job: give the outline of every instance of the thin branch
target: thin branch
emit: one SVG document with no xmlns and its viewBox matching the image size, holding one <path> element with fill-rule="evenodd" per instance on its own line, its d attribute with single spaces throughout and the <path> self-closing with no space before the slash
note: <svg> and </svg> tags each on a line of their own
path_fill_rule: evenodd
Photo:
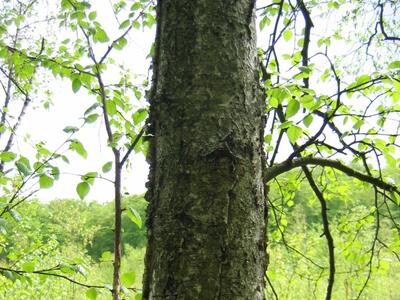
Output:
<svg viewBox="0 0 400 300">
<path fill-rule="evenodd" d="M 137 21 L 144 13 L 147 8 L 153 3 L 153 1 L 149 1 L 146 5 L 136 17 L 132 22 L 130 26 L 117 38 L 110 44 L 105 52 L 99 61 L 99 64 L 102 64 L 109 54 L 116 44 L 130 32 L 133 28 L 133 22 Z"/>
<path fill-rule="evenodd" d="M 266 279 L 273 293 L 276 300 L 278 300 L 278 298 L 279 300 L 278 295 L 274 287 L 267 274 L 265 275 L 266 277 Z"/>
<path fill-rule="evenodd" d="M 120 163 L 121 167 L 123 167 L 123 166 L 133 150 L 134 150 L 140 139 L 142 137 L 148 126 L 148 124 L 145 124 L 137 135 L 135 139 L 122 159 Z"/>
<path fill-rule="evenodd" d="M 303 0 L 297 0 L 297 4 L 304 18 L 305 23 L 304 34 L 304 38 L 303 47 L 301 51 L 302 59 L 302 66 L 307 68 L 308 64 L 308 53 L 310 40 L 311 28 L 314 26 L 309 12 L 304 3 Z M 307 77 L 303 78 L 304 83 L 304 87 L 307 88 L 309 87 L 309 79 L 310 78 Z"/>
<path fill-rule="evenodd" d="M 22 270 L 18 270 L 2 267 L 0 267 L 0 270 L 5 271 L 7 271 L 15 273 L 19 275 L 28 274 L 34 274 L 50 276 L 61 278 L 66 280 L 72 283 L 83 287 L 88 288 L 106 289 L 112 292 L 112 290 L 111 290 L 104 285 L 95 285 L 83 283 L 75 280 L 67 276 L 61 274 L 53 273 L 49 273 L 49 272 L 58 270 L 57 268 L 53 269 L 40 270 L 31 272 L 29 272 Z M 129 288 L 127 289 L 137 292 L 135 291 L 139 291 L 142 289 L 136 288 Z"/>
<path fill-rule="evenodd" d="M 333 287 L 335 276 L 335 266 L 334 245 L 334 241 L 329 227 L 328 210 L 325 198 L 324 198 L 323 194 L 319 189 L 314 180 L 310 171 L 306 166 L 302 166 L 303 171 L 313 191 L 317 197 L 320 203 L 321 207 L 321 214 L 323 226 L 323 233 L 327 241 L 329 261 L 329 273 L 328 282 L 325 299 L 330 300 L 332 296 Z"/>
<path fill-rule="evenodd" d="M 400 37 L 390 36 L 386 33 L 384 26 L 383 13 L 384 9 L 384 5 L 381 3 L 379 3 L 378 6 L 380 9 L 379 21 L 378 23 L 385 40 L 396 41 L 400 41 Z"/>
</svg>

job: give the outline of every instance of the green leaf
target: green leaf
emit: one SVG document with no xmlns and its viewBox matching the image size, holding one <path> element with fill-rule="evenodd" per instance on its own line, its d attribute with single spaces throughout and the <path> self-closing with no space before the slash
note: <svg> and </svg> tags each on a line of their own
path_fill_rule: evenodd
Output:
<svg viewBox="0 0 400 300">
<path fill-rule="evenodd" d="M 76 190 L 77 192 L 81 200 L 82 200 L 86 197 L 90 190 L 90 185 L 86 182 L 81 182 L 77 185 Z"/>
<path fill-rule="evenodd" d="M 123 29 L 127 28 L 130 24 L 130 20 L 128 19 L 124 21 L 123 21 L 119 27 L 119 29 Z"/>
<path fill-rule="evenodd" d="M 97 294 L 98 296 L 97 290 L 94 288 L 89 288 L 86 292 L 86 296 L 88 299 L 95 300 L 97 299 Z"/>
<path fill-rule="evenodd" d="M 14 282 L 16 281 L 16 279 L 14 274 L 15 273 L 7 270 L 6 270 L 2 272 L 2 275 L 9 279 L 10 280 Z"/>
<path fill-rule="evenodd" d="M 82 84 L 80 80 L 81 79 L 76 78 L 74 80 L 73 78 L 72 85 L 72 89 L 74 93 L 77 93 L 79 90 Z"/>
<path fill-rule="evenodd" d="M 72 126 L 66 126 L 63 130 L 64 132 L 69 133 L 74 133 L 78 131 L 79 129 L 78 127 Z"/>
<path fill-rule="evenodd" d="M 112 259 L 112 253 L 110 251 L 106 251 L 102 253 L 101 258 L 102 261 L 111 261 Z"/>
<path fill-rule="evenodd" d="M 309 95 L 305 95 L 300 98 L 300 102 L 302 105 L 304 107 L 309 110 L 311 110 L 314 106 L 314 100 L 313 96 Z"/>
<path fill-rule="evenodd" d="M 361 85 L 365 83 L 370 81 L 371 79 L 371 77 L 369 75 L 365 74 L 364 75 L 358 76 L 356 79 L 356 85 Z"/>
<path fill-rule="evenodd" d="M 71 275 L 76 273 L 76 268 L 73 266 L 69 264 L 65 263 L 60 263 L 60 271 L 63 273 L 67 274 L 71 274 Z"/>
<path fill-rule="evenodd" d="M 98 119 L 99 115 L 95 113 L 96 114 L 92 114 L 86 117 L 85 118 L 85 122 L 89 123 L 93 123 L 94 122 Z"/>
<path fill-rule="evenodd" d="M 22 267 L 22 270 L 26 271 L 24 272 L 28 272 L 30 273 L 34 272 L 35 268 L 35 264 L 32 262 L 25 262 L 27 263 L 23 263 L 21 267 Z"/>
<path fill-rule="evenodd" d="M 141 25 L 140 26 L 140 21 L 139 23 L 136 19 L 134 22 L 133 20 L 133 27 L 137 29 L 139 29 Z"/>
<path fill-rule="evenodd" d="M 390 136 L 389 137 L 389 142 L 393 144 L 395 144 L 396 143 L 397 135 L 392 135 Z"/>
<path fill-rule="evenodd" d="M 84 147 L 82 143 L 78 140 L 74 139 L 75 140 L 71 140 L 70 147 L 70 149 L 76 152 L 81 156 L 86 159 L 87 157 L 87 152 Z"/>
<path fill-rule="evenodd" d="M 390 63 L 388 67 L 389 70 L 394 69 L 400 69 L 400 61 L 394 61 Z"/>
<path fill-rule="evenodd" d="M 270 19 L 266 16 L 265 15 L 261 21 L 260 21 L 259 25 L 260 31 L 264 29 L 263 28 L 267 25 L 270 25 L 271 23 L 271 19 Z"/>
<path fill-rule="evenodd" d="M 279 104 L 279 102 L 277 98 L 273 97 L 271 99 L 270 97 L 269 104 L 270 106 L 274 108 L 277 108 Z"/>
<path fill-rule="evenodd" d="M 145 13 L 145 17 L 146 17 L 145 21 L 143 23 L 149 27 L 150 29 L 156 22 L 155 17 L 150 13 Z"/>
<path fill-rule="evenodd" d="M 337 9 L 339 8 L 339 3 L 335 1 L 332 1 L 328 2 L 328 8 L 332 8 Z"/>
<path fill-rule="evenodd" d="M 270 144 L 272 140 L 272 134 L 267 134 L 266 136 L 265 134 L 264 141 L 266 144 Z"/>
<path fill-rule="evenodd" d="M 112 168 L 113 163 L 111 161 L 106 163 L 102 166 L 102 172 L 105 173 L 109 172 Z"/>
<path fill-rule="evenodd" d="M 97 12 L 95 11 L 91 11 L 93 12 L 90 12 L 88 16 L 90 21 L 91 19 L 93 22 L 94 18 L 95 20 L 97 16 Z"/>
<path fill-rule="evenodd" d="M 59 178 L 60 172 L 59 168 L 55 166 L 51 166 L 51 174 L 55 180 L 58 180 Z"/>
<path fill-rule="evenodd" d="M 15 153 L 7 151 L 0 153 L 0 160 L 4 162 L 8 162 L 13 160 L 15 159 L 17 155 Z"/>
<path fill-rule="evenodd" d="M 24 161 L 20 159 L 21 160 L 16 161 L 15 164 L 19 172 L 24 175 L 24 177 L 28 176 L 29 175 L 31 171 L 29 170 L 31 169 L 29 165 L 27 165 Z"/>
<path fill-rule="evenodd" d="M 384 156 L 387 163 L 390 167 L 395 168 L 396 166 L 397 161 L 393 156 L 386 152 L 386 154 L 384 151 Z"/>
<path fill-rule="evenodd" d="M 311 115 L 307 115 L 303 120 L 304 125 L 307 127 L 309 127 L 313 120 L 313 116 Z"/>
<path fill-rule="evenodd" d="M 39 179 L 39 182 L 40 188 L 45 189 L 52 187 L 54 182 L 54 179 L 50 177 L 45 174 L 42 174 Z"/>
<path fill-rule="evenodd" d="M 86 175 L 81 176 L 81 180 L 90 184 L 91 185 L 93 184 L 95 179 L 98 175 L 98 173 L 96 172 L 89 172 L 85 174 Z"/>
<path fill-rule="evenodd" d="M 142 295 L 143 294 L 139 293 L 135 295 L 135 299 L 133 300 L 142 300 Z"/>
<path fill-rule="evenodd" d="M 128 287 L 133 285 L 135 282 L 135 273 L 133 272 L 127 272 L 123 274 L 122 273 L 121 279 L 121 283 L 126 286 Z"/>
<path fill-rule="evenodd" d="M 398 206 L 400 206 L 400 195 L 396 194 L 398 193 L 392 192 L 391 191 L 391 196 L 394 201 L 395 201 Z"/>
<path fill-rule="evenodd" d="M 289 139 L 291 143 L 295 143 L 301 136 L 303 132 L 301 128 L 297 126 L 293 125 L 288 128 L 287 133 Z"/>
<path fill-rule="evenodd" d="M 96 32 L 94 36 L 94 39 L 102 43 L 108 42 L 109 40 L 109 38 L 104 30 L 100 28 L 96 28 Z"/>
<path fill-rule="evenodd" d="M 117 112 L 116 105 L 114 101 L 109 100 L 107 101 L 106 102 L 106 106 L 107 114 L 111 116 L 115 115 Z"/>
<path fill-rule="evenodd" d="M 293 116 L 298 112 L 300 108 L 300 104 L 297 100 L 293 99 L 291 100 L 290 100 L 286 109 L 286 117 L 288 118 Z"/>
<path fill-rule="evenodd" d="M 283 33 L 283 37 L 285 41 L 289 41 L 292 37 L 293 36 L 293 32 L 290 30 L 285 30 Z"/>
<path fill-rule="evenodd" d="M 137 10 L 141 8 L 142 6 L 143 5 L 139 2 L 135 2 L 131 7 L 130 9 L 131 11 L 133 10 Z"/>
<path fill-rule="evenodd" d="M 300 38 L 297 42 L 297 44 L 299 47 L 303 47 L 304 43 L 304 38 Z"/>
<path fill-rule="evenodd" d="M 18 222 L 20 222 L 22 219 L 21 215 L 15 210 L 9 210 L 9 212 L 14 220 Z"/>
<path fill-rule="evenodd" d="M 143 121 L 144 120 L 145 120 L 148 114 L 146 109 L 139 109 L 139 110 L 135 112 L 132 116 L 133 121 L 135 125 L 137 125 Z"/>
<path fill-rule="evenodd" d="M 100 106 L 100 104 L 96 102 L 97 103 L 92 104 L 89 108 L 88 107 L 84 113 L 85 117 L 86 116 L 92 112 L 98 107 Z"/>
<path fill-rule="evenodd" d="M 119 39 L 118 40 L 115 44 L 114 42 L 114 47 L 119 50 L 123 48 L 127 45 L 127 39 L 123 37 Z"/>
<path fill-rule="evenodd" d="M 130 218 L 133 223 L 135 223 L 140 229 L 142 226 L 142 220 L 139 213 L 134 209 L 133 208 L 129 208 L 127 213 L 129 218 Z"/>
<path fill-rule="evenodd" d="M 24 15 L 18 15 L 14 20 L 15 25 L 18 27 L 20 27 L 18 26 L 22 23 L 21 22 L 25 20 L 25 19 Z"/>
</svg>

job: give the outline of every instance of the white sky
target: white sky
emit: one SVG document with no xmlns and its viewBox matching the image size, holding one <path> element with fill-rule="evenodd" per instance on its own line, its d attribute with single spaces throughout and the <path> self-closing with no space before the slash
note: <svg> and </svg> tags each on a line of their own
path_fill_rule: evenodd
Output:
<svg viewBox="0 0 400 300">
<path fill-rule="evenodd" d="M 46 141 L 46 145 L 49 150 L 54 150 L 64 142 L 68 135 L 61 130 L 67 126 L 80 126 L 84 112 L 94 101 L 93 96 L 89 96 L 83 88 L 76 94 L 72 93 L 70 80 L 63 80 L 59 79 L 51 82 L 50 88 L 53 93 L 52 100 L 54 104 L 48 111 L 42 108 L 29 110 L 19 132 L 20 137 L 29 134 L 32 142 Z M 106 145 L 106 138 L 103 123 L 99 118 L 97 122 L 85 126 L 76 137 L 82 142 L 88 153 L 88 158 L 84 159 L 75 153 L 68 154 L 71 164 L 59 164 L 61 175 L 59 180 L 55 182 L 52 188 L 39 191 L 35 196 L 42 201 L 47 201 L 58 198 L 78 198 L 76 191 L 76 185 L 81 181 L 80 177 L 72 174 L 83 174 L 94 171 L 101 173 L 101 169 L 104 163 L 114 160 L 111 151 Z M 154 38 L 154 30 L 132 30 L 127 38 L 129 44 L 122 50 L 113 50 L 112 57 L 137 74 L 147 75 L 150 61 L 146 58 Z M 132 168 L 123 171 L 123 191 L 132 194 L 140 194 L 145 192 L 145 184 L 147 180 L 148 166 L 142 154 L 135 154 L 131 156 Z M 98 20 L 103 24 L 107 24 L 106 30 L 112 40 L 118 36 L 116 31 L 113 36 L 112 28 L 119 28 L 108 0 L 96 0 L 94 8 L 97 12 Z M 113 183 L 100 179 L 96 179 L 85 201 L 95 200 L 100 202 L 111 201 L 114 196 Z M 20 138 L 15 150 L 23 152 L 29 151 L 33 156 L 33 152 Z M 104 175 L 112 180 L 113 170 Z M 52 33 L 56 36 L 60 33 L 56 31 Z"/>
</svg>

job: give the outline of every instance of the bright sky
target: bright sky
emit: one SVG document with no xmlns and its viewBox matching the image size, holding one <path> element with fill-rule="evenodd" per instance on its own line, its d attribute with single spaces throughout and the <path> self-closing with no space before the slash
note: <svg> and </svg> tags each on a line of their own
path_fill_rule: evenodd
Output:
<svg viewBox="0 0 400 300">
<path fill-rule="evenodd" d="M 19 132 L 20 136 L 27 134 L 31 135 L 32 142 L 45 141 L 48 149 L 52 150 L 56 149 L 64 142 L 68 135 L 61 130 L 67 126 L 80 126 L 84 112 L 94 101 L 82 88 L 76 95 L 71 91 L 71 81 L 58 79 L 49 85 L 53 95 L 52 99 L 54 104 L 47 111 L 42 108 L 29 110 Z M 104 163 L 114 160 L 111 151 L 106 145 L 105 128 L 99 118 L 97 122 L 85 126 L 76 137 L 82 142 L 88 153 L 88 158 L 84 159 L 75 153 L 69 154 L 70 164 L 60 164 L 61 175 L 52 188 L 39 191 L 36 195 L 40 200 L 45 201 L 58 198 L 78 198 L 76 191 L 76 185 L 81 181 L 79 176 L 75 175 L 95 171 L 100 172 Z M 146 58 L 154 38 L 154 30 L 132 30 L 127 38 L 129 42 L 124 51 L 113 50 L 113 57 L 137 74 L 147 75 L 150 61 Z M 132 168 L 123 171 L 123 191 L 132 194 L 140 194 L 145 192 L 145 184 L 147 180 L 148 166 L 142 154 L 135 154 L 131 156 Z M 118 27 L 108 0 L 96 0 L 93 8 L 97 10 L 98 18 L 102 24 L 107 24 L 106 29 L 111 39 L 116 37 L 111 30 Z M 102 202 L 113 200 L 113 184 L 101 179 L 96 179 L 86 199 Z M 19 143 L 15 145 L 18 151 L 35 153 L 19 137 Z M 106 174 L 108 178 L 112 179 L 113 175 L 112 171 Z M 60 32 L 53 32 L 55 36 Z"/>
</svg>

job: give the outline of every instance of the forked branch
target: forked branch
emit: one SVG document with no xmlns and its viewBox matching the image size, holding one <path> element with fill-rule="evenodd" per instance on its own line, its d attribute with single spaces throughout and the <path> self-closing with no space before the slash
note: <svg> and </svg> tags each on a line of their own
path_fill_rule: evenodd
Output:
<svg viewBox="0 0 400 300">
<path fill-rule="evenodd" d="M 398 187 L 394 185 L 384 181 L 379 178 L 375 177 L 365 174 L 345 165 L 341 161 L 337 160 L 328 159 L 312 157 L 302 157 L 280 163 L 268 168 L 266 176 L 267 182 L 281 174 L 296 168 L 309 165 L 316 165 L 324 167 L 330 167 L 338 170 L 344 173 L 349 176 L 359 179 L 361 181 L 369 183 L 377 187 L 387 191 L 396 193 L 400 196 L 400 191 Z"/>
</svg>

